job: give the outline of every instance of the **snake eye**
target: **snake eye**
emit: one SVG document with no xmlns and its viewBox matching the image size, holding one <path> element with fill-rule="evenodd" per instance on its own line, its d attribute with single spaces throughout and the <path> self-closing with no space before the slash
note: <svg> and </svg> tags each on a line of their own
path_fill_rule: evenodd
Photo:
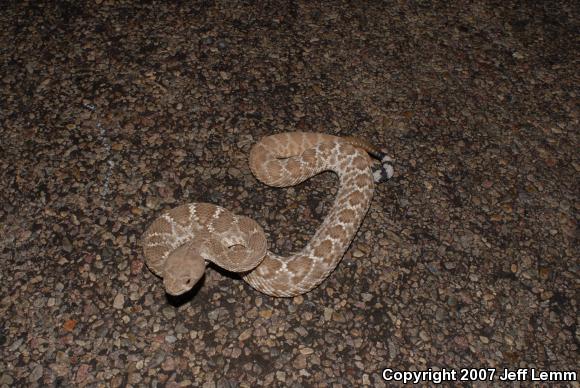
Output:
<svg viewBox="0 0 580 388">
<path fill-rule="evenodd" d="M 191 279 L 187 279 L 185 283 L 188 287 L 191 283 L 193 281 Z"/>
</svg>

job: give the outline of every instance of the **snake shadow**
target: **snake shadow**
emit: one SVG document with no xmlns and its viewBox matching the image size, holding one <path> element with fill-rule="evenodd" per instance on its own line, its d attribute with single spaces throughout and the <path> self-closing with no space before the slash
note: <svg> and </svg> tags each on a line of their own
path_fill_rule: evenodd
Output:
<svg viewBox="0 0 580 388">
<path fill-rule="evenodd" d="M 205 287 L 206 283 L 207 274 L 204 275 L 196 284 L 192 289 L 180 295 L 176 296 L 165 293 L 165 296 L 167 303 L 174 307 L 178 308 L 185 304 L 190 302 L 198 296 L 198 294 L 208 293 L 209 287 Z M 208 263 L 208 267 L 217 272 L 222 276 L 229 278 L 235 281 L 242 281 L 242 276 L 237 273 L 228 271 L 212 263 Z M 207 296 L 203 296 L 204 300 L 206 300 Z"/>
<path fill-rule="evenodd" d="M 206 280 L 205 274 L 195 285 L 192 289 L 182 294 L 177 296 L 165 293 L 165 297 L 168 304 L 174 307 L 178 308 L 194 299 L 198 294 L 204 285 Z"/>
</svg>

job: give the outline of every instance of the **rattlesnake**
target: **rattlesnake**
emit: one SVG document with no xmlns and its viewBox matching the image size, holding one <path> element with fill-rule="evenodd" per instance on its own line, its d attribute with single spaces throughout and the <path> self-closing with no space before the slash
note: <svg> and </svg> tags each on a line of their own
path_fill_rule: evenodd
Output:
<svg viewBox="0 0 580 388">
<path fill-rule="evenodd" d="M 172 295 L 179 295 L 190 290 L 203 275 L 208 260 L 229 271 L 239 272 L 246 282 L 260 292 L 277 297 L 290 297 L 305 293 L 316 287 L 335 269 L 351 242 L 369 208 L 374 189 L 374 181 L 386 180 L 392 176 L 391 159 L 365 141 L 351 137 L 341 137 L 317 133 L 293 132 L 267 136 L 252 147 L 249 158 L 250 169 L 256 178 L 270 186 L 282 187 L 295 185 L 323 171 L 330 170 L 338 173 L 340 186 L 331 210 L 307 245 L 299 252 L 286 257 L 280 256 L 268 250 L 265 235 L 261 227 L 249 217 L 236 215 L 219 206 L 206 203 L 193 203 L 180 206 L 166 212 L 156 219 L 143 235 L 143 242 L 145 261 L 149 269 L 163 279 L 166 292 Z M 369 154 L 377 158 L 383 163 L 380 169 L 373 174 L 371 170 L 372 161 Z"/>
</svg>

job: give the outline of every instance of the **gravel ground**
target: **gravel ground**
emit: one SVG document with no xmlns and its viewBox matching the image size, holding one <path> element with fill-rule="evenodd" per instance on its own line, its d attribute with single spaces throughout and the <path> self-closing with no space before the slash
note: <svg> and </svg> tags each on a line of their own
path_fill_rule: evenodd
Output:
<svg viewBox="0 0 580 388">
<path fill-rule="evenodd" d="M 382 378 L 383 369 L 424 371 L 441 369 L 496 368 L 495 382 L 462 382 L 466 386 L 496 386 L 504 369 L 577 371 L 580 334 L 578 326 L 578 169 L 578 3 L 573 1 L 464 1 L 306 2 L 139 2 L 98 0 L 88 3 L 61 1 L 6 1 L 0 16 L 0 386 L 163 386 L 246 387 L 259 385 L 348 387 L 393 385 Z M 318 289 L 290 300 L 263 296 L 232 275 L 211 269 L 200 287 L 183 298 L 168 298 L 160 281 L 145 268 L 139 241 L 144 229 L 164 210 L 192 201 L 209 201 L 255 219 L 265 228 L 272 249 L 283 254 L 303 247 L 325 216 L 336 190 L 337 179 L 328 172 L 292 189 L 272 189 L 254 180 L 246 161 L 250 145 L 266 134 L 299 130 L 360 135 L 385 148 L 398 160 L 395 178 L 377 188 L 369 214 L 339 267 Z M 578 382 L 560 382 L 560 386 L 578 386 Z M 531 386 L 530 378 L 516 385 Z"/>
</svg>

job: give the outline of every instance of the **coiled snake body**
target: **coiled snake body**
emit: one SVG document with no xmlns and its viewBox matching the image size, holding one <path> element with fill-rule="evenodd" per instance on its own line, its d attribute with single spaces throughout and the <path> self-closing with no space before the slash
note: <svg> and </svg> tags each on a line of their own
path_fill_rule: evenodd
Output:
<svg viewBox="0 0 580 388">
<path fill-rule="evenodd" d="M 268 250 L 265 234 L 260 226 L 248 217 L 236 215 L 219 206 L 206 203 L 194 203 L 183 205 L 166 212 L 156 219 L 143 235 L 143 242 L 145 261 L 149 269 L 163 279 L 166 292 L 173 295 L 178 295 L 190 290 L 203 275 L 208 261 L 230 271 L 239 272 L 244 280 L 258 291 L 275 297 L 290 297 L 308 292 L 320 284 L 337 266 L 355 235 L 370 205 L 374 190 L 374 182 L 390 178 L 392 174 L 389 158 L 366 142 L 352 137 L 340 137 L 317 133 L 292 132 L 273 135 L 264 138 L 252 147 L 249 159 L 250 169 L 257 179 L 268 185 L 276 187 L 293 186 L 323 171 L 330 170 L 338 173 L 340 185 L 331 210 L 306 246 L 300 251 L 289 256 L 280 256 Z M 382 169 L 374 174 L 371 170 L 372 161 L 368 154 L 375 156 L 383 163 Z"/>
</svg>

